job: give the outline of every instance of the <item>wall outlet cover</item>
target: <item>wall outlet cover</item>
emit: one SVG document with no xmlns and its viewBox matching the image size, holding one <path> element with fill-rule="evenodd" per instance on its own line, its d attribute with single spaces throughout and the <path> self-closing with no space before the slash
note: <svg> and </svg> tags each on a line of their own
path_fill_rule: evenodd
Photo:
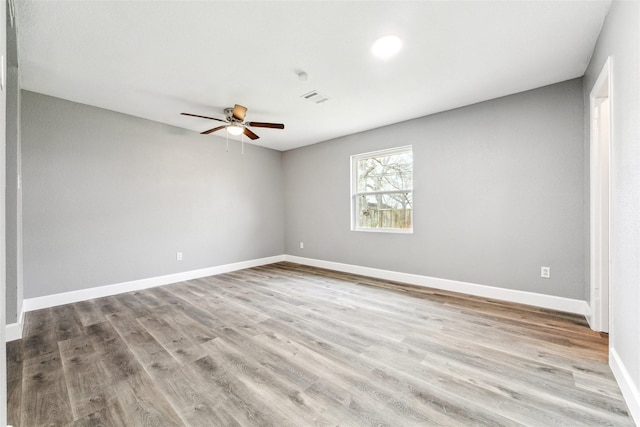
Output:
<svg viewBox="0 0 640 427">
<path fill-rule="evenodd" d="M 541 271 L 540 276 L 542 278 L 550 278 L 550 267 L 543 267 L 545 266 L 541 267 Z"/>
</svg>

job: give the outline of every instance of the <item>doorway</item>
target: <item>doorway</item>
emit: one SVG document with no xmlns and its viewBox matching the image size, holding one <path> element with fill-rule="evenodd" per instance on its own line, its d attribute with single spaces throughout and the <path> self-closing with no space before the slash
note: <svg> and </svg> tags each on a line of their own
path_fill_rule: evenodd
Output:
<svg viewBox="0 0 640 427">
<path fill-rule="evenodd" d="M 610 262 L 611 256 L 609 243 L 611 231 L 611 147 L 612 143 L 611 120 L 611 60 L 609 56 L 590 94 L 590 309 L 589 323 L 594 331 L 609 332 L 610 324 Z"/>
</svg>

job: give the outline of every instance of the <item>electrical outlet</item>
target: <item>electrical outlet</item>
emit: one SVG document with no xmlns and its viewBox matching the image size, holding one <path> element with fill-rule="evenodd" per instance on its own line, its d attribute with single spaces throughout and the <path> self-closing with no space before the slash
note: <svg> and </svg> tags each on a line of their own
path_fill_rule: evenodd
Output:
<svg viewBox="0 0 640 427">
<path fill-rule="evenodd" d="M 548 267 L 542 266 L 541 268 L 540 277 L 543 278 L 550 278 L 550 267 Z"/>
<path fill-rule="evenodd" d="M 302 242 L 300 242 L 300 249 L 304 249 L 304 243 Z"/>
<path fill-rule="evenodd" d="M 182 261 L 183 259 L 183 253 L 181 252 L 177 252 L 176 257 L 177 261 Z"/>
</svg>

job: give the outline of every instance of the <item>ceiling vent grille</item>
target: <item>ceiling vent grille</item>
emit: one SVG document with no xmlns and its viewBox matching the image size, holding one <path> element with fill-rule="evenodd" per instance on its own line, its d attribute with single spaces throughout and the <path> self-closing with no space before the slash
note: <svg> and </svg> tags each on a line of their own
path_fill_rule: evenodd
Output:
<svg viewBox="0 0 640 427">
<path fill-rule="evenodd" d="M 317 104 L 320 104 L 326 102 L 329 98 L 315 90 L 300 96 L 303 98 L 313 102 Z"/>
</svg>

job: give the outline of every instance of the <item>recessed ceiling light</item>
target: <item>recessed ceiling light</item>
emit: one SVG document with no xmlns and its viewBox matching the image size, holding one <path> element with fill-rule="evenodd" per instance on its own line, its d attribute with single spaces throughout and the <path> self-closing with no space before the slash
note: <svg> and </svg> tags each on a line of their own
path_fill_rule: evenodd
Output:
<svg viewBox="0 0 640 427">
<path fill-rule="evenodd" d="M 383 59 L 387 59 L 393 56 L 400 50 L 402 46 L 402 42 L 398 36 L 392 35 L 388 35 L 378 38 L 374 43 L 371 49 L 372 53 L 377 57 Z"/>
</svg>

